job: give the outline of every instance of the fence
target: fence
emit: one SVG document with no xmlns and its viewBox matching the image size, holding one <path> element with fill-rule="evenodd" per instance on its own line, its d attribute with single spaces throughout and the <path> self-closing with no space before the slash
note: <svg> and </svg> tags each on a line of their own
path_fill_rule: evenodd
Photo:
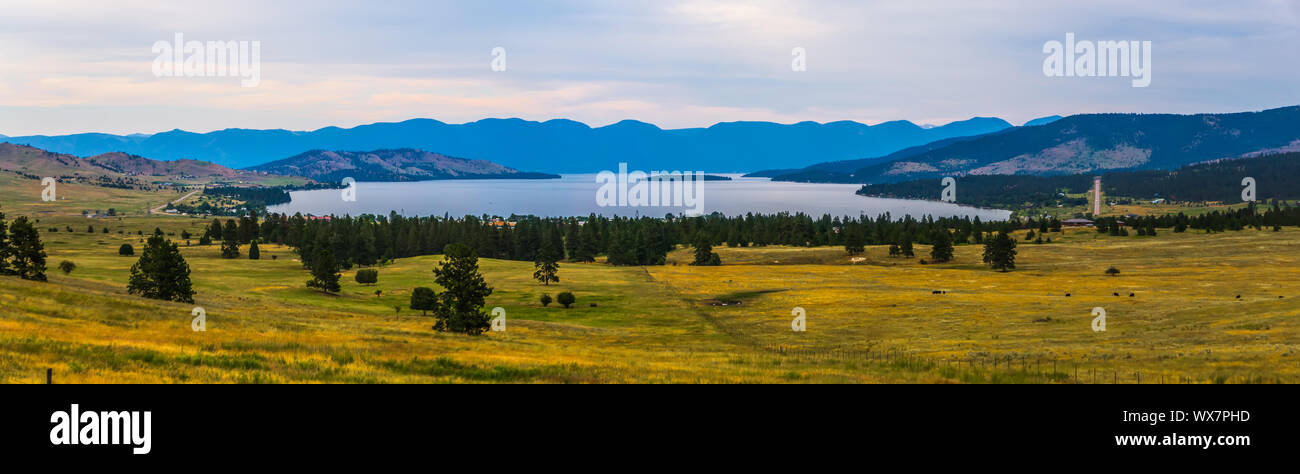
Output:
<svg viewBox="0 0 1300 474">
<path fill-rule="evenodd" d="M 1246 383 L 1251 384 L 1274 383 L 1296 383 L 1295 376 L 1244 374 L 1190 374 L 1173 370 L 1121 368 L 1114 364 L 1053 357 L 1018 355 L 986 355 L 957 358 L 927 357 L 892 348 L 864 349 L 811 348 L 798 346 L 772 345 L 766 349 L 779 356 L 818 362 L 860 362 L 914 372 L 935 372 L 944 377 L 971 383 L 1051 383 L 1074 384 L 1151 384 Z"/>
</svg>

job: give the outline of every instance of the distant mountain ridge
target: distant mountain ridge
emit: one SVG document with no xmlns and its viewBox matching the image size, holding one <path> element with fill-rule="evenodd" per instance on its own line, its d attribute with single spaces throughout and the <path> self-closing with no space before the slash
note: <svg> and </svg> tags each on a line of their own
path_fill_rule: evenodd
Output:
<svg viewBox="0 0 1300 474">
<path fill-rule="evenodd" d="M 233 169 L 212 163 L 193 160 L 160 161 L 118 152 L 107 153 L 84 158 L 72 155 L 52 152 L 28 146 L 0 142 L 0 169 L 28 175 L 45 176 L 77 176 L 90 177 L 118 175 L 152 177 L 211 177 L 234 178 L 253 173 Z"/>
<path fill-rule="evenodd" d="M 1300 105 L 1257 112 L 1183 115 L 1163 114 L 1094 114 L 1076 115 L 1033 126 L 1024 126 L 971 137 L 954 138 L 907 149 L 879 158 L 817 164 L 795 172 L 774 176 L 774 180 L 822 182 L 887 183 L 951 176 L 980 175 L 1055 175 L 1117 170 L 1172 169 L 1189 164 L 1300 150 Z"/>
<path fill-rule="evenodd" d="M 628 162 L 631 169 L 721 172 L 751 171 L 773 168 L 795 168 L 830 160 L 843 160 L 886 155 L 896 150 L 953 137 L 977 135 L 1012 127 L 1005 120 L 981 117 L 926 129 L 904 120 L 871 125 L 848 121 L 823 123 L 807 122 L 786 125 L 767 122 L 724 122 L 709 127 L 665 130 L 651 124 L 630 120 L 595 128 L 576 121 L 559 119 L 540 122 L 517 119 L 488 119 L 462 124 L 449 124 L 430 119 L 417 119 L 394 123 L 378 123 L 350 128 L 329 127 L 308 131 L 230 129 L 201 134 L 177 130 L 149 135 L 116 135 L 95 133 L 55 136 L 28 136 L 0 138 L 11 143 L 26 144 L 56 152 L 87 156 L 116 151 L 168 160 L 187 158 L 210 161 L 234 168 L 247 168 L 313 150 L 370 150 L 410 148 L 491 161 L 510 168 L 570 173 L 587 173 L 616 168 L 619 162 Z"/>
<path fill-rule="evenodd" d="M 559 176 L 545 173 L 523 172 L 484 160 L 475 160 L 451 157 L 436 153 L 409 149 L 383 149 L 366 152 L 313 150 L 284 159 L 248 168 L 254 171 L 304 177 L 323 182 L 337 182 L 349 177 L 359 181 L 418 181 L 448 179 L 542 179 L 559 178 Z"/>
</svg>

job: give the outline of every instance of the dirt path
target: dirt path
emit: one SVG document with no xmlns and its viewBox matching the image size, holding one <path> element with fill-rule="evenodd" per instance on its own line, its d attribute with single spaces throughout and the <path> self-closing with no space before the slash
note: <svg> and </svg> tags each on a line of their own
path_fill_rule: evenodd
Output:
<svg viewBox="0 0 1300 474">
<path fill-rule="evenodd" d="M 196 193 L 200 192 L 200 190 L 195 190 L 167 204 L 162 205 L 150 210 L 150 213 L 161 213 L 164 208 L 168 205 L 177 203 L 189 198 Z"/>
</svg>

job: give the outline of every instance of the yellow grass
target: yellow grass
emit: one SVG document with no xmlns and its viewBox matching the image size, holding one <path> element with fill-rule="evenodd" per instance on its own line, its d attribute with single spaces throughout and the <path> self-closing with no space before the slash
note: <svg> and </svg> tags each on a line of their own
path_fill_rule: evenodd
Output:
<svg viewBox="0 0 1300 474">
<path fill-rule="evenodd" d="M 111 234 L 85 234 L 86 218 L 55 215 L 40 225 L 49 253 L 50 283 L 35 283 L 0 276 L 0 382 L 43 383 L 46 368 L 54 368 L 56 383 L 231 382 L 359 383 L 502 382 L 727 382 L 1094 382 L 1137 382 L 1296 382 L 1300 377 L 1298 314 L 1300 310 L 1300 230 L 1230 232 L 1211 235 L 1162 231 L 1158 237 L 1108 237 L 1085 229 L 1050 235 L 1055 244 L 1021 244 L 1017 271 L 998 274 L 979 264 L 979 246 L 959 246 L 955 263 L 923 266 L 915 259 L 890 259 L 884 247 L 869 247 L 866 254 L 852 259 L 839 248 L 719 248 L 723 267 L 688 267 L 691 248 L 672 253 L 669 265 L 643 268 L 561 263 L 561 283 L 543 287 L 531 279 L 532 263 L 482 259 L 483 273 L 496 290 L 487 303 L 507 310 L 507 331 L 476 337 L 433 332 L 431 319 L 405 308 L 412 288 L 432 285 L 435 256 L 404 259 L 380 268 L 379 285 L 358 286 L 345 271 L 343 293 L 329 297 L 302 285 L 308 277 L 287 248 L 265 244 L 260 261 L 219 259 L 217 247 L 183 247 L 198 293 L 195 305 L 149 301 L 124 293 L 128 269 L 135 259 L 115 255 L 121 242 L 142 246 L 135 231 L 198 232 L 207 220 L 141 216 L 93 223 L 112 227 Z M 572 290 L 579 299 L 574 308 L 540 307 L 537 297 Z M 795 333 L 790 327 L 794 306 L 807 310 L 807 332 Z M 191 331 L 191 312 L 197 305 L 207 312 L 207 332 Z M 1090 326 L 1094 306 L 1106 309 L 1107 332 L 1093 332 Z M 64 259 L 79 267 L 68 277 L 54 269 Z M 67 225 L 77 232 L 48 233 L 45 227 Z M 1103 274 L 1110 265 L 1122 270 L 1118 277 Z"/>
</svg>

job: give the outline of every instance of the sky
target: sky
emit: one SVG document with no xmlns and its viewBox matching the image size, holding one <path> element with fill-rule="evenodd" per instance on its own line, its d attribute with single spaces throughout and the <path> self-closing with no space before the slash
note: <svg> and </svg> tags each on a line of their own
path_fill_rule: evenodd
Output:
<svg viewBox="0 0 1300 474">
<path fill-rule="evenodd" d="M 896 119 L 934 125 L 979 116 L 997 116 L 1016 124 L 1041 116 L 1101 112 L 1180 113 L 1249 111 L 1300 104 L 1300 0 L 1043 2 L 1038 1 L 651 1 L 295 1 L 4 1 L 0 10 L 0 134 L 154 133 L 178 128 L 198 132 L 235 128 L 310 130 L 426 117 L 457 124 L 486 118 L 573 119 L 596 127 L 631 118 L 670 128 L 700 127 L 728 121 L 823 122 L 850 120 L 873 124 Z M 1138 89 L 1123 77 L 1046 77 L 1043 72 L 1045 42 L 1064 41 L 1068 32 L 1080 40 L 1151 41 L 1151 85 Z M 172 42 L 176 33 L 197 41 L 259 41 L 261 78 L 256 87 L 244 87 L 233 77 L 156 77 L 154 43 Z M 806 70 L 792 71 L 792 49 L 803 47 Z M 493 49 L 504 48 L 505 71 L 493 70 Z"/>
</svg>

